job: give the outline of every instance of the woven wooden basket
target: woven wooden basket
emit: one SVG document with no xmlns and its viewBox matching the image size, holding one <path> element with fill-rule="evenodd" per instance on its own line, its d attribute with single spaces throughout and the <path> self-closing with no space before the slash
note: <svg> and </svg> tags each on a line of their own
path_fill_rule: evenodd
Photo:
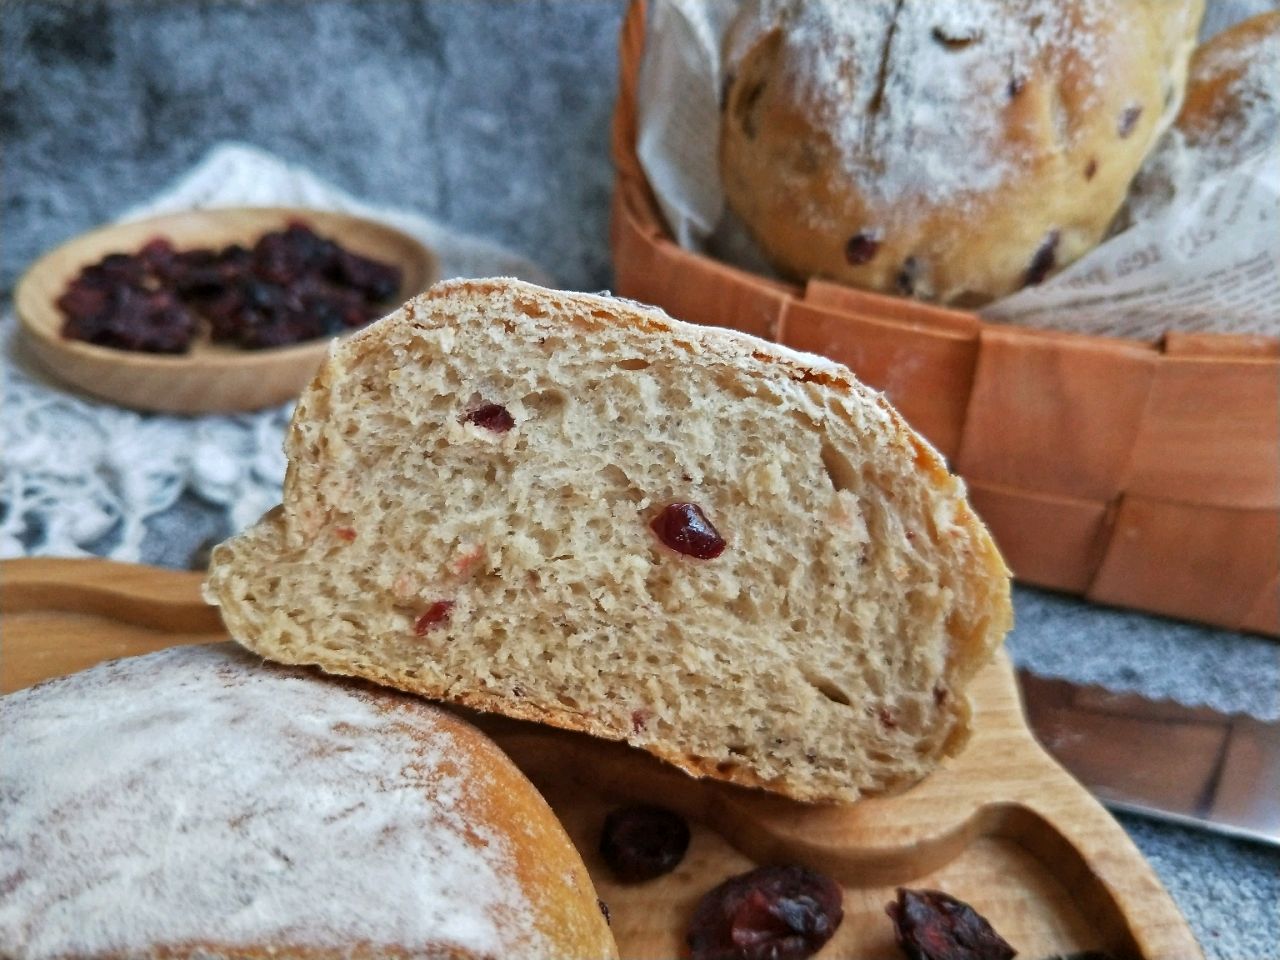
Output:
<svg viewBox="0 0 1280 960">
<path fill-rule="evenodd" d="M 885 394 L 966 480 L 972 497 L 1019 580 L 1110 603 L 1280 637 L 1280 338 L 1168 333 L 1158 344 L 984 323 L 976 316 L 815 280 L 802 287 L 776 282 L 682 249 L 673 242 L 636 156 L 636 81 L 644 44 L 645 0 L 633 0 L 623 25 L 620 46 L 620 87 L 611 143 L 617 170 L 611 237 L 618 294 L 661 306 L 676 317 L 701 324 L 729 327 L 838 360 Z"/>
</svg>

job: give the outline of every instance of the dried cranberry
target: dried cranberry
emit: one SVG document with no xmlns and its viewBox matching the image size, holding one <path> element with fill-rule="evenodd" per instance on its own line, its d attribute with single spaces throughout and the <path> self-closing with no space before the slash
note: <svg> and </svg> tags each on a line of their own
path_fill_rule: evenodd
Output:
<svg viewBox="0 0 1280 960">
<path fill-rule="evenodd" d="M 682 861 L 690 841 L 690 832 L 687 823 L 677 814 L 662 807 L 639 805 L 614 810 L 606 817 L 600 840 L 600 853 L 618 879 L 631 883 L 648 881 L 670 872 Z"/>
<path fill-rule="evenodd" d="M 196 319 L 167 293 L 128 285 L 121 285 L 104 291 L 100 310 L 94 312 L 70 313 L 62 330 L 64 336 L 111 348 L 158 353 L 181 353 L 187 349 L 196 332 Z"/>
<path fill-rule="evenodd" d="M 146 243 L 139 252 L 138 256 L 148 268 L 154 272 L 162 274 L 172 263 L 176 255 L 176 251 L 169 239 L 162 237 L 155 237 Z"/>
<path fill-rule="evenodd" d="M 507 432 L 515 426 L 515 420 L 508 410 L 500 404 L 487 403 L 467 413 L 462 419 L 481 428 L 500 433 Z"/>
<path fill-rule="evenodd" d="M 1060 232 L 1055 229 L 1048 233 L 1035 253 L 1029 266 L 1025 278 L 1025 285 L 1029 286 L 1041 284 L 1056 264 L 1056 249 L 1060 239 Z"/>
<path fill-rule="evenodd" d="M 835 933 L 843 918 L 842 889 L 829 878 L 801 866 L 767 866 L 733 877 L 707 893 L 697 905 L 687 936 L 692 960 L 800 960 L 816 953 Z"/>
<path fill-rule="evenodd" d="M 651 523 L 651 528 L 663 544 L 680 553 L 699 559 L 715 559 L 725 550 L 726 542 L 697 504 L 678 502 L 667 505 Z"/>
<path fill-rule="evenodd" d="M 990 924 L 966 903 L 939 891 L 898 888 L 897 901 L 888 905 L 885 910 L 894 923 L 897 942 L 910 960 L 1011 960 L 1017 952 L 994 931 Z"/>
<path fill-rule="evenodd" d="M 981 31 L 976 29 L 968 31 L 948 31 L 941 27 L 933 27 L 931 34 L 933 39 L 940 44 L 950 50 L 960 50 L 981 39 L 982 35 Z"/>
<path fill-rule="evenodd" d="M 414 633 L 418 636 L 423 636 L 431 629 L 448 619 L 456 602 L 447 600 L 433 602 L 416 620 L 414 626 Z"/>
<path fill-rule="evenodd" d="M 1128 107 L 1122 112 L 1117 125 L 1117 132 L 1121 138 L 1126 138 L 1132 134 L 1143 112 L 1143 106 L 1136 104 Z"/>
<path fill-rule="evenodd" d="M 81 321 L 89 319 L 101 313 L 106 309 L 110 295 L 110 288 L 94 286 L 80 281 L 73 281 L 55 303 L 68 319 Z"/>
<path fill-rule="evenodd" d="M 345 250 L 339 250 L 329 272 L 335 282 L 348 286 L 362 293 L 371 301 L 384 301 L 394 296 L 403 281 L 400 268 L 360 256 Z"/>
<path fill-rule="evenodd" d="M 879 230 L 860 232 L 852 237 L 848 242 L 845 249 L 845 259 L 851 265 L 860 265 L 870 262 L 876 255 L 880 249 L 882 236 Z"/>
<path fill-rule="evenodd" d="M 110 254 L 103 258 L 99 263 L 88 268 L 86 272 L 98 282 L 115 284 L 122 283 L 141 285 L 145 278 L 146 264 L 139 258 L 125 254 Z"/>
<path fill-rule="evenodd" d="M 314 315 L 290 312 L 267 313 L 248 311 L 249 322 L 244 325 L 236 344 L 245 349 L 260 349 L 286 346 L 321 337 L 324 332 Z"/>
<path fill-rule="evenodd" d="M 638 734 L 647 728 L 648 719 L 653 715 L 651 711 L 644 709 L 637 709 L 632 711 L 631 718 L 633 732 Z"/>
</svg>

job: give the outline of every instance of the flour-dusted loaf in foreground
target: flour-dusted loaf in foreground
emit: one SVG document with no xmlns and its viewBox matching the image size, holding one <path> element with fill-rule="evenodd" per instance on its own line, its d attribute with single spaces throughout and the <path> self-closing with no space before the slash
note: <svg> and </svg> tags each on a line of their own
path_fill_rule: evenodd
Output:
<svg viewBox="0 0 1280 960">
<path fill-rule="evenodd" d="M 0 764 L 0 956 L 11 959 L 247 960 L 251 958 L 453 960 L 488 958 L 615 958 L 617 953 L 585 867 L 548 805 L 495 744 L 456 717 L 411 696 L 270 665 L 230 644 L 178 648 L 104 665 L 0 698 L 3 760 Z"/>
<path fill-rule="evenodd" d="M 688 325 L 626 300 L 553 292 L 513 280 L 441 283 L 388 318 L 338 344 L 300 401 L 285 445 L 290 462 L 282 507 L 214 551 L 206 592 L 237 640 L 266 657 L 360 677 L 470 706 L 629 742 L 694 773 L 764 787 L 806 800 L 849 800 L 917 780 L 965 741 L 969 712 L 964 685 L 999 643 L 1011 620 L 1007 576 L 999 554 L 936 453 L 843 367 L 738 334 Z"/>
</svg>

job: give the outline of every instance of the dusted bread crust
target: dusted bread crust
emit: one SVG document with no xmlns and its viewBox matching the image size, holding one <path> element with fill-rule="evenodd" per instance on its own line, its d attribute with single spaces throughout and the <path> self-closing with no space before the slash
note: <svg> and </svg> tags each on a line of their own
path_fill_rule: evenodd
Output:
<svg viewBox="0 0 1280 960">
<path fill-rule="evenodd" d="M 413 697 L 270 665 L 231 644 L 181 647 L 101 665 L 0 699 L 5 759 L 0 767 L 0 956 L 16 959 L 244 960 L 248 958 L 474 960 L 484 957 L 613 958 L 618 956 L 585 865 L 542 797 L 491 740 L 453 715 Z"/>
<path fill-rule="evenodd" d="M 963 306 L 976 306 L 1041 280 L 1080 257 L 1102 239 L 1144 157 L 1177 112 L 1205 0 L 746 0 L 728 33 L 719 162 L 726 198 L 776 268 L 792 278 L 827 277 L 859 287 Z"/>
<path fill-rule="evenodd" d="M 1125 226 L 1159 216 L 1181 197 L 1189 196 L 1214 176 L 1248 162 L 1275 165 L 1280 149 L 1280 10 L 1251 17 L 1214 36 L 1195 51 L 1189 70 L 1185 100 L 1175 125 L 1155 148 L 1136 178 L 1119 225 Z"/>
<path fill-rule="evenodd" d="M 632 743 L 695 774 L 758 785 L 804 800 L 847 800 L 917 781 L 966 740 L 969 712 L 964 686 L 1001 640 L 1010 622 L 1007 570 L 937 454 L 843 367 L 731 332 L 691 326 L 629 301 L 551 291 L 511 280 L 442 283 L 376 325 L 339 343 L 299 403 L 286 443 L 289 460 L 283 507 L 214 551 L 206 590 L 237 640 L 266 657 L 366 678 L 420 694 Z M 663 545 L 650 525 L 672 502 L 696 502 L 727 542 L 722 555 L 701 561 Z M 487 429 L 471 415 L 493 403 L 509 412 L 510 430 Z"/>
</svg>

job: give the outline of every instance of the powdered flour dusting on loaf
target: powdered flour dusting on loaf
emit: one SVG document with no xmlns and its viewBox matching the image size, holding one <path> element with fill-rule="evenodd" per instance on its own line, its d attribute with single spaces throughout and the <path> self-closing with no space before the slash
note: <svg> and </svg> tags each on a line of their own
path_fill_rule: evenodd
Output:
<svg viewBox="0 0 1280 960">
<path fill-rule="evenodd" d="M 197 646 L 112 663 L 0 699 L 6 746 L 0 776 L 0 954 L 30 960 L 65 956 L 146 955 L 159 946 L 212 942 L 225 949 L 283 942 L 296 947 L 334 949 L 359 944 L 421 957 L 425 946 L 488 956 L 544 955 L 530 909 L 513 876 L 514 862 L 505 839 L 463 817 L 469 796 L 482 789 L 452 733 L 426 705 L 376 699 L 360 689 L 265 665 L 229 648 Z"/>
<path fill-rule="evenodd" d="M 1248 19 L 1196 49 L 1189 72 L 1186 102 L 1175 124 L 1147 160 L 1136 178 L 1118 227 L 1122 229 L 1187 207 L 1198 194 L 1214 189 L 1214 178 L 1241 176 L 1260 177 L 1265 170 L 1273 169 L 1280 142 L 1280 11 Z"/>
<path fill-rule="evenodd" d="M 1225 34 L 1201 48 L 1193 62 L 1189 83 L 1194 87 L 1225 81 L 1222 98 L 1234 109 L 1217 115 L 1218 124 L 1214 126 L 1197 117 L 1195 136 L 1199 149 L 1209 155 L 1203 162 L 1223 169 L 1234 160 L 1268 148 L 1274 152 L 1280 128 L 1280 11 L 1267 18 L 1259 18 L 1243 26 L 1253 27 L 1251 38 L 1239 30 L 1240 41 L 1232 43 L 1233 37 Z"/>
<path fill-rule="evenodd" d="M 1021 153 L 1010 140 L 1005 109 L 1019 83 L 1034 73 L 1061 74 L 1071 57 L 1073 69 L 1101 61 L 1102 46 L 1119 38 L 1104 28 L 1118 0 L 1081 0 L 1072 4 L 1043 0 L 1011 4 L 1005 0 L 966 0 L 944 3 L 892 0 L 851 3 L 846 0 L 762 0 L 752 26 L 738 33 L 729 52 L 729 67 L 780 20 L 785 24 L 781 41 L 793 55 L 786 60 L 796 66 L 784 81 L 797 87 L 799 101 L 812 103 L 845 162 L 845 172 L 866 196 L 888 201 L 959 202 L 965 195 L 989 192 L 1030 164 L 1041 145 L 1024 142 Z"/>
</svg>

